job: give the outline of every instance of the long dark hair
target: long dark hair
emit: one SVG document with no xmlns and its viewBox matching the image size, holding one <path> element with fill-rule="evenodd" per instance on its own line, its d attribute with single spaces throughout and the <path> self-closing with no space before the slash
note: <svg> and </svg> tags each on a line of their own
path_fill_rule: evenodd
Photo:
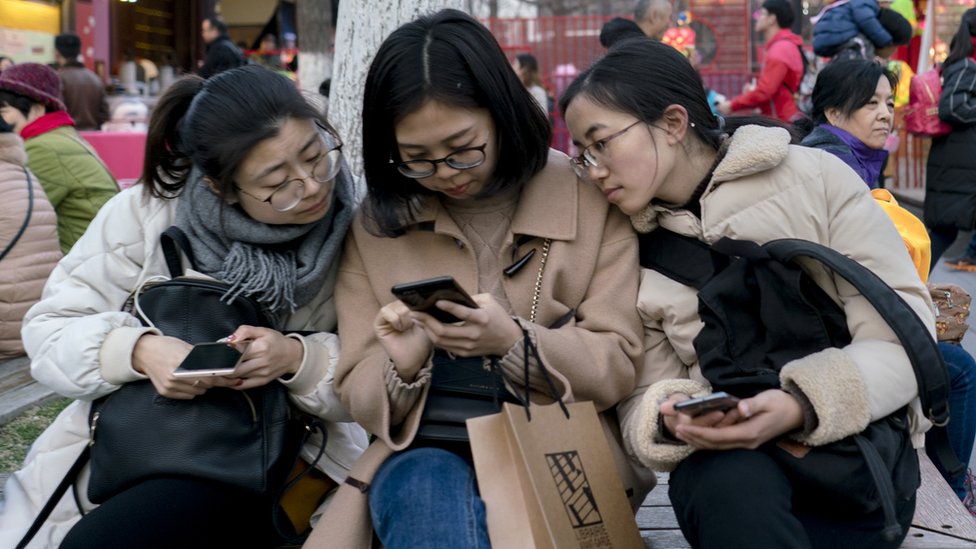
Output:
<svg viewBox="0 0 976 549">
<path fill-rule="evenodd" d="M 456 10 L 447 9 L 403 25 L 393 32 L 381 45 L 369 69 L 365 86 L 363 116 L 363 155 L 367 192 L 364 209 L 381 235 L 396 236 L 414 221 L 420 195 L 431 193 L 416 181 L 401 175 L 390 161 L 400 159 L 394 130 L 397 122 L 432 100 L 456 107 L 487 110 L 496 126 L 498 159 L 492 178 L 480 195 L 489 196 L 503 189 L 523 184 L 546 165 L 551 134 L 549 122 L 513 71 L 506 56 L 488 29 L 467 14 Z"/>
<path fill-rule="evenodd" d="M 972 39 L 976 34 L 976 8 L 971 8 L 964 12 L 960 20 L 959 28 L 951 40 L 949 53 L 944 62 L 944 66 L 948 66 L 973 56 L 974 50 Z"/>
<path fill-rule="evenodd" d="M 723 133 L 733 133 L 737 128 L 747 124 L 782 127 L 788 130 L 795 139 L 792 128 L 778 121 L 765 117 L 727 117 L 723 127 L 710 109 L 702 80 L 685 57 L 672 47 L 647 38 L 632 38 L 617 43 L 609 52 L 576 78 L 560 99 L 560 109 L 564 114 L 568 105 L 578 96 L 584 96 L 594 102 L 610 109 L 630 114 L 647 124 L 659 121 L 668 105 L 680 105 L 686 109 L 693 133 L 709 147 L 718 150 Z"/>
<path fill-rule="evenodd" d="M 257 143 L 277 134 L 287 118 L 316 120 L 335 135 L 334 131 L 288 78 L 258 65 L 250 65 L 222 72 L 208 80 L 195 76 L 187 76 L 174 83 L 157 102 L 149 123 L 142 181 L 146 184 L 145 193 L 162 198 L 172 198 L 178 195 L 194 166 L 216 182 L 223 198 L 233 193 L 234 175 L 244 158 Z"/>
<path fill-rule="evenodd" d="M 816 84 L 812 93 L 812 108 L 809 121 L 803 129 L 810 130 L 817 125 L 828 123 L 825 112 L 830 109 L 838 109 L 841 115 L 846 118 L 869 102 L 875 93 L 879 80 L 883 76 L 887 79 L 893 90 L 897 87 L 898 79 L 892 72 L 873 60 L 859 59 L 847 59 L 830 62 L 818 73 Z"/>
</svg>

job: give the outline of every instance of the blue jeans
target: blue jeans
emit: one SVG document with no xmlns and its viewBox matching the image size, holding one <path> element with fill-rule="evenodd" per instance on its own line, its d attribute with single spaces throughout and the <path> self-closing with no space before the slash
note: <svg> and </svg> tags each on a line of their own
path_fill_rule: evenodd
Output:
<svg viewBox="0 0 976 549">
<path fill-rule="evenodd" d="M 946 426 L 950 445 L 963 464 L 968 466 L 976 437 L 976 360 L 960 345 L 942 342 L 938 344 L 948 371 L 950 388 L 949 401 L 950 423 Z M 940 471 L 961 500 L 965 495 L 964 485 L 966 474 L 961 474 L 953 479 L 940 469 Z"/>
<path fill-rule="evenodd" d="M 369 491 L 369 507 L 374 530 L 386 549 L 414 548 L 437 549 L 469 548 L 474 549 L 490 549 L 484 503 L 478 493 L 474 470 L 468 463 L 451 452 L 435 448 L 418 448 L 404 451 L 389 458 L 381 467 L 374 478 Z"/>
</svg>

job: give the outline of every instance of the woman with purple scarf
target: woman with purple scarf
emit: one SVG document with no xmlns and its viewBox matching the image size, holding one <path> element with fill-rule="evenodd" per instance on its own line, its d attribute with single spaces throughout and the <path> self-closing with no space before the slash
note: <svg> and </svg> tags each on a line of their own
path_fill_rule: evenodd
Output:
<svg viewBox="0 0 976 549">
<path fill-rule="evenodd" d="M 860 59 L 834 60 L 820 71 L 812 96 L 813 107 L 808 125 L 814 125 L 812 131 L 801 141 L 801 145 L 825 150 L 840 158 L 852 168 L 870 188 L 875 188 L 888 153 L 883 147 L 892 128 L 894 113 L 893 89 L 897 83 L 896 77 L 881 65 L 873 61 Z M 976 361 L 960 344 L 939 341 L 938 345 L 948 370 L 950 381 L 949 409 L 952 418 L 948 427 L 950 445 L 964 463 L 969 462 L 976 433 Z M 967 496 L 965 485 L 966 474 L 954 478 L 940 471 L 961 500 Z M 929 267 L 927 263 L 916 267 L 927 275 Z"/>
<path fill-rule="evenodd" d="M 876 187 L 888 153 L 883 147 L 892 129 L 894 114 L 893 90 L 898 81 L 893 74 L 876 62 L 858 59 L 832 61 L 820 71 L 812 97 L 813 106 L 808 126 L 812 125 L 812 131 L 802 140 L 801 145 L 825 150 L 837 156 L 851 167 L 871 189 Z"/>
</svg>

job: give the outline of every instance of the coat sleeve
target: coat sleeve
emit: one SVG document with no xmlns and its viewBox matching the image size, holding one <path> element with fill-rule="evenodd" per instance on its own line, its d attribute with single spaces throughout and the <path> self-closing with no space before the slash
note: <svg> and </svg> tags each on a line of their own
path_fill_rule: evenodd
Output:
<svg viewBox="0 0 976 549">
<path fill-rule="evenodd" d="M 755 89 L 731 100 L 731 107 L 733 111 L 755 108 L 771 101 L 777 90 L 784 85 L 788 70 L 787 66 L 782 60 L 770 55 L 763 67 Z"/>
<path fill-rule="evenodd" d="M 599 412 L 615 405 L 632 390 L 635 379 L 635 365 L 641 350 L 641 326 L 635 307 L 639 278 L 639 266 L 636 236 L 627 219 L 610 207 L 594 271 L 588 284 L 584 298 L 577 308 L 574 322 L 561 328 L 551 329 L 536 325 L 534 330 L 540 356 L 547 369 L 566 390 L 564 394 L 575 400 L 591 400 Z"/>
<path fill-rule="evenodd" d="M 421 374 L 413 383 L 403 383 L 392 369 L 388 356 L 373 333 L 373 322 L 382 305 L 374 294 L 360 254 L 357 228 L 353 226 L 347 237 L 336 285 L 336 294 L 339 328 L 343 349 L 335 374 L 334 387 L 343 404 L 353 418 L 369 432 L 381 438 L 394 450 L 401 450 L 409 444 L 416 430 L 421 407 L 417 405 L 426 393 L 429 376 Z"/>
<path fill-rule="evenodd" d="M 40 300 L 25 315 L 22 333 L 25 347 L 30 358 L 32 377 L 56 392 L 72 398 L 92 400 L 111 392 L 123 383 L 146 378 L 132 369 L 131 354 L 138 338 L 154 329 L 143 327 L 134 316 L 120 309 L 137 284 L 146 262 L 145 226 L 156 216 L 166 214 L 159 208 L 139 208 L 140 188 L 111 199 L 94 219 L 88 230 L 52 272 Z"/>
<path fill-rule="evenodd" d="M 943 91 L 939 103 L 939 118 L 954 126 L 968 127 L 976 124 L 976 61 L 968 59 L 961 62 L 966 63 L 962 69 L 951 74 L 943 83 Z"/>
<path fill-rule="evenodd" d="M 878 48 L 886 46 L 892 43 L 893 39 L 890 33 L 883 27 L 878 18 L 879 6 L 874 0 L 857 0 L 851 10 L 856 24 L 859 30 L 866 35 L 871 42 Z"/>
<path fill-rule="evenodd" d="M 867 299 L 845 280 L 818 266 L 809 269 L 821 287 L 833 288 L 846 315 L 852 342 L 841 349 L 826 349 L 785 365 L 780 376 L 784 389 L 798 396 L 804 407 L 816 417 L 796 438 L 810 445 L 822 445 L 861 431 L 871 421 L 877 420 L 912 402 L 917 396 L 918 390 L 913 368 L 904 349 L 893 331 Z M 841 161 L 824 153 L 821 165 L 824 197 L 827 213 L 821 243 L 857 261 L 875 273 L 904 299 L 928 328 L 934 340 L 934 316 L 930 298 L 893 223 L 868 193 L 864 192 L 863 185 Z"/>
</svg>

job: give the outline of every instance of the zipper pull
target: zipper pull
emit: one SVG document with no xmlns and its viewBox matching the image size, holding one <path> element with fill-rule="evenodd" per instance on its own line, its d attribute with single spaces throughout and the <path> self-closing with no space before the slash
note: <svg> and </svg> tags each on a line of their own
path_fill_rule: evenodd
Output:
<svg viewBox="0 0 976 549">
<path fill-rule="evenodd" d="M 89 447 L 93 447 L 95 440 L 95 433 L 98 421 L 100 417 L 100 411 L 93 413 L 91 424 L 89 428 Z"/>
</svg>

